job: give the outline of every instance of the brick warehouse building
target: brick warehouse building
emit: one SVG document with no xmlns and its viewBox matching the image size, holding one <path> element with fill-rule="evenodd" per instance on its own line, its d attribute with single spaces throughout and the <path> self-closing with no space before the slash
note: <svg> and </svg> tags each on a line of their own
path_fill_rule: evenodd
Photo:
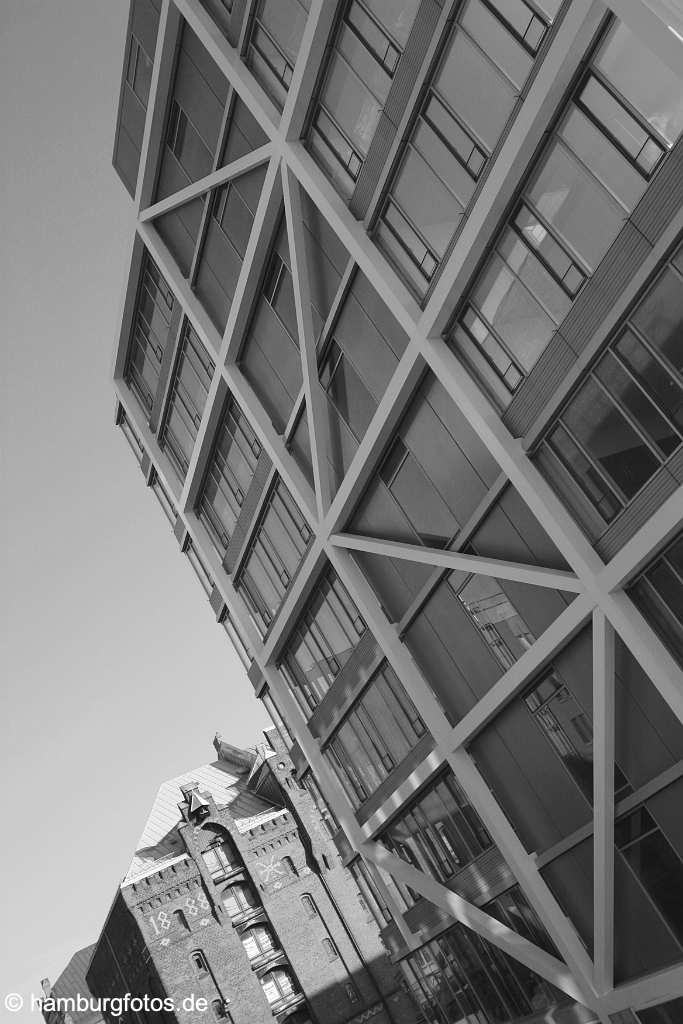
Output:
<svg viewBox="0 0 683 1024">
<path fill-rule="evenodd" d="M 683 449 L 681 333 L 683 311 L 683 15 L 671 0 L 228 0 L 134 0 L 126 46 L 114 162 L 135 201 L 137 220 L 114 365 L 117 419 L 256 690 L 284 734 L 299 776 L 319 803 L 359 888 L 371 880 L 378 897 L 371 905 L 427 1019 L 439 1024 L 598 1020 L 603 1024 L 666 1024 L 683 1019 L 683 728 Z"/>
<path fill-rule="evenodd" d="M 352 877 L 342 866 L 330 835 L 308 792 L 292 780 L 292 764 L 274 729 L 267 734 L 279 751 L 263 743 L 257 752 L 240 750 L 216 738 L 217 760 L 161 785 L 128 870 L 116 895 L 87 970 L 87 982 L 95 997 L 131 995 L 173 999 L 175 1014 L 124 1014 L 123 1024 L 160 1020 L 182 1024 L 214 1020 L 245 1024 L 362 1024 L 413 1024 L 416 1010 L 382 945 L 375 922 Z M 201 997 L 208 1009 L 196 1008 Z"/>
</svg>

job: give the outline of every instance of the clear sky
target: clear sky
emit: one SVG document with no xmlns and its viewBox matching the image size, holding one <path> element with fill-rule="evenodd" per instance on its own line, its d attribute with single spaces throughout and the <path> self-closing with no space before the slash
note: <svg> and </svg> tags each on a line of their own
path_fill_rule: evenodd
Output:
<svg viewBox="0 0 683 1024">
<path fill-rule="evenodd" d="M 2 921 L 0 954 L 0 1007 L 6 992 L 39 993 L 41 977 L 56 978 L 74 951 L 96 939 L 118 882 L 126 868 L 160 782 L 212 759 L 214 731 L 239 744 L 253 744 L 268 721 L 176 540 L 114 421 L 114 401 L 110 378 L 113 348 L 133 229 L 132 203 L 110 165 L 128 7 L 128 0 L 0 0 L 0 156 L 2 347 L 0 422 L 2 445 L 2 810 Z M 0 1009 L 0 1018 L 20 1022 L 43 1020 L 27 1010 L 11 1015 Z"/>
</svg>

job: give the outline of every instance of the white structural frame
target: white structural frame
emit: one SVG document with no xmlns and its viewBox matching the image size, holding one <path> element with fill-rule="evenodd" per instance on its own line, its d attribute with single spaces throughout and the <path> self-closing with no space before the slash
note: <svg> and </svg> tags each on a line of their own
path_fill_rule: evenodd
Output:
<svg viewBox="0 0 683 1024">
<path fill-rule="evenodd" d="M 163 0 L 136 196 L 136 246 L 146 246 L 217 366 L 185 483 L 182 489 L 123 380 L 123 371 L 139 265 L 134 258 L 122 306 L 122 325 L 114 368 L 116 396 L 151 457 L 157 474 L 178 505 L 180 520 L 208 566 L 232 619 L 238 623 L 268 688 L 354 848 L 377 873 L 407 948 L 415 949 L 430 936 L 412 934 L 383 877 L 407 883 L 451 916 L 528 965 L 563 991 L 591 1007 L 602 1024 L 616 1011 L 644 1007 L 683 994 L 683 964 L 615 987 L 613 965 L 614 865 L 614 651 L 617 636 L 629 648 L 677 717 L 683 722 L 683 683 L 678 665 L 623 588 L 682 526 L 683 486 L 607 564 L 601 559 L 529 457 L 522 440 L 512 437 L 486 394 L 442 338 L 448 316 L 485 250 L 529 156 L 537 145 L 607 10 L 601 0 L 571 0 L 457 241 L 422 309 L 299 141 L 338 4 L 333 0 L 314 0 L 282 116 L 198 0 Z M 592 623 L 594 734 L 594 891 L 595 953 L 592 959 L 540 874 L 536 856 L 526 851 L 468 754 L 467 744 L 579 630 Z M 434 373 L 558 548 L 570 569 L 563 571 L 347 534 L 346 523 L 424 372 Z M 326 559 L 335 568 L 433 735 L 436 748 L 365 824 L 360 825 L 277 667 L 279 653 Z M 444 571 L 455 569 L 561 590 L 576 595 L 566 609 L 461 721 L 452 727 L 353 557 L 354 550 L 410 560 Z M 265 640 L 260 637 L 230 576 L 224 571 L 194 511 L 222 404 L 228 391 L 235 397 L 311 526 L 314 538 Z M 302 212 L 302 195 L 309 195 L 347 250 L 351 266 L 358 265 L 408 335 L 408 343 L 337 493 L 332 492 L 325 455 L 328 431 L 325 395 L 319 383 Z M 521 938 L 426 874 L 389 853 L 372 837 L 436 770 L 450 765 L 559 950 L 561 961 Z M 185 19 L 267 135 L 267 144 L 161 201 L 152 202 L 178 38 Z M 305 402 L 315 483 L 312 489 L 275 429 L 236 363 L 258 289 L 260 270 L 284 205 L 304 384 L 288 432 Z M 265 181 L 225 332 L 219 335 L 154 228 L 154 218 L 260 165 L 266 165 Z M 662 62 L 683 68 L 683 35 L 668 20 L 665 0 L 609 0 L 613 11 L 644 37 Z M 664 254 L 660 243 L 652 260 Z"/>
</svg>

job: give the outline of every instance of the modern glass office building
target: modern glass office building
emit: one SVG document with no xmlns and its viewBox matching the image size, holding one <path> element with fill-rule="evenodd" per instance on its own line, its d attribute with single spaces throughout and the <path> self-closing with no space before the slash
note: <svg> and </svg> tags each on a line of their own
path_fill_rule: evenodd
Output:
<svg viewBox="0 0 683 1024">
<path fill-rule="evenodd" d="M 292 752 L 299 782 L 311 791 L 420 1008 L 429 1024 L 498 1024 L 527 1021 L 675 1024 L 683 1017 L 683 10 L 671 0 L 329 0 L 132 0 L 113 161 L 135 202 L 137 221 L 115 360 L 116 418 L 246 672 Z"/>
</svg>

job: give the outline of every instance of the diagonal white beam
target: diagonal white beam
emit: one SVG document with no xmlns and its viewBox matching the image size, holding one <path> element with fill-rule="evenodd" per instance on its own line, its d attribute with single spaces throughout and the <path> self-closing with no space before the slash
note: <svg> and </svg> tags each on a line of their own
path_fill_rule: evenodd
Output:
<svg viewBox="0 0 683 1024">
<path fill-rule="evenodd" d="M 173 0 L 173 3 L 224 75 L 257 120 L 260 126 L 270 139 L 278 137 L 279 112 L 270 98 L 249 70 L 236 49 L 230 44 L 209 14 L 197 0 Z"/>
<path fill-rule="evenodd" d="M 166 119 L 166 101 L 171 88 L 175 66 L 175 55 L 181 27 L 181 20 L 176 7 L 171 0 L 163 0 L 160 14 L 155 57 L 150 87 L 138 172 L 135 200 L 135 207 L 138 211 L 150 203 L 156 184 L 157 169 L 161 159 Z"/>
<path fill-rule="evenodd" d="M 502 707 L 546 666 L 557 652 L 565 647 L 590 618 L 594 602 L 587 596 L 578 596 L 557 618 L 491 688 L 455 726 L 442 746 L 444 750 L 456 750 L 468 742 L 491 720 L 499 713 Z"/>
<path fill-rule="evenodd" d="M 280 167 L 280 157 L 273 151 L 264 179 L 240 273 L 230 308 L 221 346 L 221 363 L 233 364 L 237 360 L 259 292 L 263 269 L 269 254 L 282 209 L 282 193 Z"/>
<path fill-rule="evenodd" d="M 272 153 L 272 146 L 266 144 L 223 167 L 217 169 L 204 177 L 141 211 L 139 217 L 140 222 L 150 221 L 174 210 L 195 198 L 246 173 L 268 161 Z"/>
<path fill-rule="evenodd" d="M 289 85 L 280 123 L 280 132 L 286 139 L 297 139 L 302 135 L 305 122 L 317 82 L 320 68 L 338 7 L 337 0 L 312 0 L 291 82 Z"/>
<path fill-rule="evenodd" d="M 421 716 L 437 743 L 446 741 L 451 728 L 434 693 L 399 637 L 395 626 L 389 622 L 374 591 L 349 552 L 328 544 L 326 548 L 327 557 L 344 585 L 353 596 L 354 601 L 375 638 L 379 643 L 389 663 L 416 707 L 420 709 Z"/>
<path fill-rule="evenodd" d="M 589 1005 L 595 1002 L 594 994 L 586 987 L 577 984 L 566 964 L 549 954 L 420 870 L 387 850 L 379 843 L 367 841 L 362 844 L 362 853 L 379 867 L 447 912 L 459 922 L 536 972 L 575 999 Z"/>
<path fill-rule="evenodd" d="M 527 852 L 502 809 L 495 799 L 471 757 L 464 749 L 460 748 L 449 755 L 448 761 L 459 783 L 474 808 L 482 819 L 494 842 L 501 852 L 533 908 L 539 916 L 585 996 L 590 999 L 594 999 L 593 978 L 593 964 L 575 929 L 560 907 L 540 874 L 533 857 Z"/>
<path fill-rule="evenodd" d="M 283 164 L 282 169 L 282 183 L 290 257 L 306 410 L 308 426 L 316 497 L 319 521 L 323 520 L 331 502 L 330 474 L 326 454 L 330 450 L 328 413 L 326 396 L 319 383 L 315 331 L 312 313 L 309 265 L 306 243 L 301 194 L 299 182 Z"/>
<path fill-rule="evenodd" d="M 580 594 L 584 588 L 574 573 L 541 567 L 419 545 L 358 535 L 342 533 L 330 536 L 330 543 L 336 546 L 419 563 L 525 583 L 530 585 L 553 588 Z"/>
<path fill-rule="evenodd" d="M 683 964 L 677 964 L 671 967 L 647 975 L 617 987 L 603 998 L 602 1003 L 607 1013 L 616 1014 L 620 1011 L 638 1010 L 659 1005 L 683 997 Z"/>
<path fill-rule="evenodd" d="M 614 631 L 601 609 L 594 609 L 593 616 L 593 799 L 594 833 L 593 853 L 594 865 L 593 901 L 594 915 L 594 984 L 597 992 L 603 994 L 613 989 L 614 973 L 614 760 L 615 738 L 615 662 Z"/>
<path fill-rule="evenodd" d="M 363 836 L 341 785 L 320 750 L 318 743 L 309 730 L 301 710 L 276 666 L 261 653 L 257 657 L 257 662 L 283 716 L 300 747 L 333 812 L 353 849 L 362 853 Z M 388 891 L 384 893 L 405 943 L 411 943 L 412 935 L 405 922 L 400 908 Z"/>
</svg>

